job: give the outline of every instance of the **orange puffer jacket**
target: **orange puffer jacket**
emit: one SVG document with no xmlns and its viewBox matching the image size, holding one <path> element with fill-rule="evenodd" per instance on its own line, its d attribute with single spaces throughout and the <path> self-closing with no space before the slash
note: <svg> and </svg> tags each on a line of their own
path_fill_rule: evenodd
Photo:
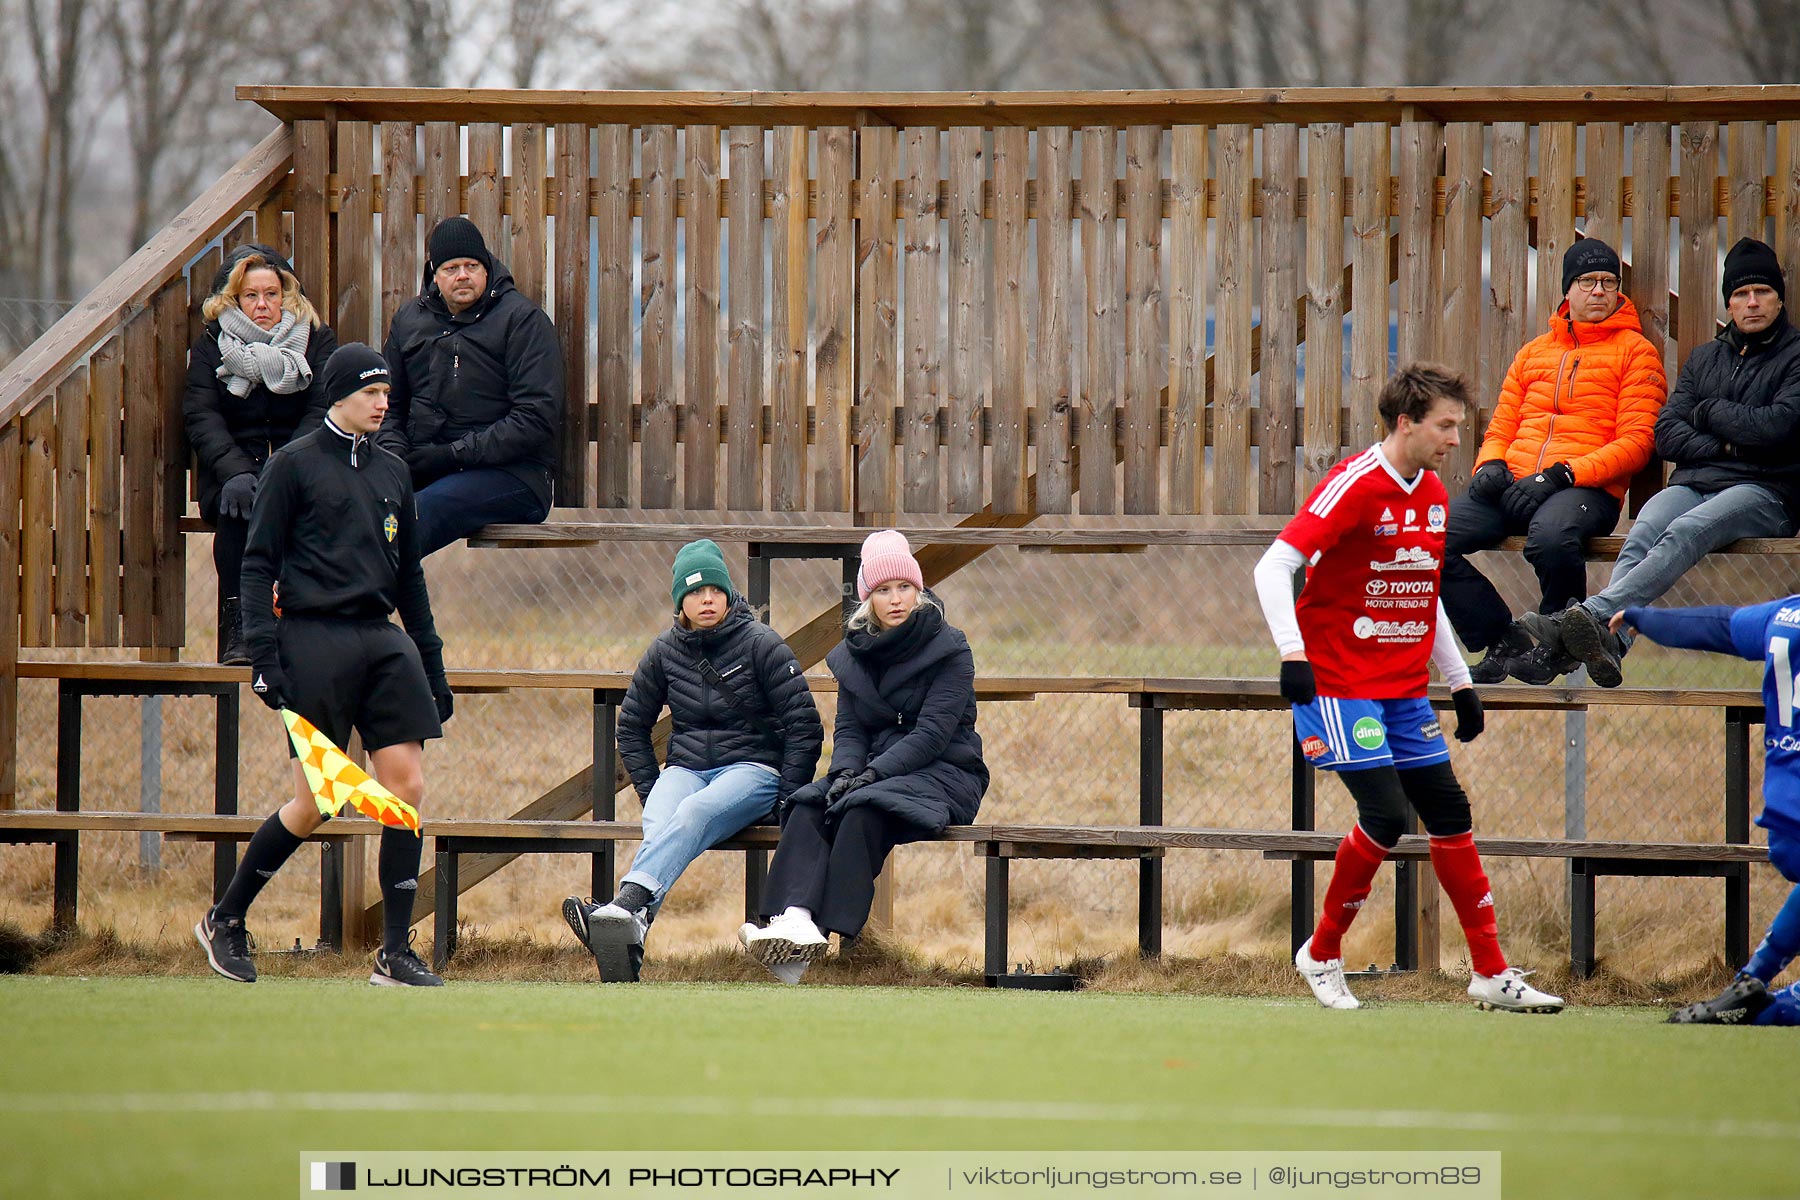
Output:
<svg viewBox="0 0 1800 1200">
<path fill-rule="evenodd" d="M 1653 452 L 1655 419 L 1668 394 L 1661 355 L 1642 333 L 1638 313 L 1630 299 L 1624 297 L 1613 314 L 1599 323 L 1579 323 L 1568 319 L 1566 301 L 1550 319 L 1548 331 L 1524 345 L 1510 365 L 1475 464 L 1503 460 L 1517 479 L 1562 461 L 1570 466 L 1577 486 L 1601 488 L 1622 499 L 1630 478 L 1648 463 Z"/>
</svg>

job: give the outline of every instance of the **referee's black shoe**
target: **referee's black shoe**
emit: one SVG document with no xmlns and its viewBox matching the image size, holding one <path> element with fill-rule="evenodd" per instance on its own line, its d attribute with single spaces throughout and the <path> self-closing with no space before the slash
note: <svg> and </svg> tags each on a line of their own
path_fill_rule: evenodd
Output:
<svg viewBox="0 0 1800 1200">
<path fill-rule="evenodd" d="M 254 983 L 258 977 L 250 954 L 247 931 L 243 920 L 218 920 L 210 909 L 193 928 L 196 939 L 205 951 L 210 968 L 221 976 L 236 982 Z"/>
<path fill-rule="evenodd" d="M 370 984 L 383 986 L 442 987 L 445 980 L 432 972 L 408 946 L 399 950 L 377 949 L 374 958 L 375 966 L 369 980 Z"/>
</svg>

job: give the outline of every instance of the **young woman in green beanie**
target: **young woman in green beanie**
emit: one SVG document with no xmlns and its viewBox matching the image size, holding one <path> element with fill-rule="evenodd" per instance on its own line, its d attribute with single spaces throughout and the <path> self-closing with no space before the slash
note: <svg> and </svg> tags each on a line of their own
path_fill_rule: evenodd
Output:
<svg viewBox="0 0 1800 1200">
<path fill-rule="evenodd" d="M 644 840 L 615 897 L 606 905 L 569 896 L 561 910 L 572 931 L 594 954 L 603 981 L 634 981 L 642 960 L 644 936 L 667 893 L 686 867 L 705 850 L 774 814 L 790 794 L 812 780 L 822 744 L 822 723 L 796 659 L 781 636 L 760 620 L 732 584 L 717 544 L 704 538 L 681 547 L 673 562 L 674 623 L 653 642 L 637 667 L 619 713 L 618 748 L 643 805 Z M 666 706 L 673 719 L 665 763 L 659 766 L 652 747 L 651 729 Z"/>
</svg>

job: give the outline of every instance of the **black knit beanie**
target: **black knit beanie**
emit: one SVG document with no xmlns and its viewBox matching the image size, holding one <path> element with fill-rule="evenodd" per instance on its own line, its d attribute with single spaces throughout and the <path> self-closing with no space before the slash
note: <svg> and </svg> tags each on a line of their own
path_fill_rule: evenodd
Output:
<svg viewBox="0 0 1800 1200">
<path fill-rule="evenodd" d="M 471 220 L 461 216 L 454 216 L 445 219 L 434 228 L 428 238 L 427 246 L 430 263 L 433 271 L 449 261 L 466 258 L 477 260 L 488 270 L 492 270 L 492 260 L 481 231 Z"/>
<path fill-rule="evenodd" d="M 364 344 L 351 342 L 341 345 L 332 353 L 323 370 L 323 386 L 327 404 L 332 404 L 374 383 L 387 383 L 391 380 L 388 367 L 381 354 Z"/>
<path fill-rule="evenodd" d="M 1562 279 L 1562 293 L 1566 296 L 1576 278 L 1586 274 L 1603 271 L 1622 278 L 1620 259 L 1616 251 L 1602 240 L 1592 237 L 1584 237 L 1570 246 L 1563 256 Z"/>
<path fill-rule="evenodd" d="M 1734 291 L 1751 284 L 1764 284 L 1772 288 L 1785 303 L 1784 276 L 1774 248 L 1756 239 L 1743 237 L 1726 254 L 1722 282 L 1723 297 L 1728 303 Z"/>
<path fill-rule="evenodd" d="M 229 280 L 232 270 L 241 262 L 249 258 L 259 258 L 267 265 L 286 275 L 295 275 L 290 263 L 276 251 L 266 245 L 253 243 L 238 247 L 228 254 L 214 277 L 209 294 L 216 295 L 223 292 Z"/>
</svg>

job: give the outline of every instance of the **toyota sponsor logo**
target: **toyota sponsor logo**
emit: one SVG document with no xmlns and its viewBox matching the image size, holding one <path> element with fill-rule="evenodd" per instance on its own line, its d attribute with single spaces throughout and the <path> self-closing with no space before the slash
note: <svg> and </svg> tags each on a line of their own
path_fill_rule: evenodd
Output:
<svg viewBox="0 0 1800 1200">
<path fill-rule="evenodd" d="M 1381 578 L 1374 578 L 1367 581 L 1365 588 L 1366 594 L 1371 597 L 1396 596 L 1428 596 L 1435 593 L 1436 585 L 1432 580 L 1389 580 Z"/>
</svg>

